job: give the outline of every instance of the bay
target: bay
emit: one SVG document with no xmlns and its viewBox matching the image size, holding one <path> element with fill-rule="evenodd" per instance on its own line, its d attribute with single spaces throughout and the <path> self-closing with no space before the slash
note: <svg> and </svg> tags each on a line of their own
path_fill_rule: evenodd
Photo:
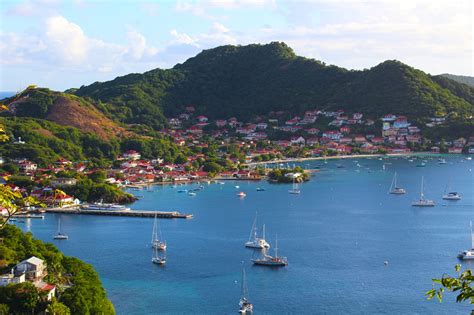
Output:
<svg viewBox="0 0 474 315">
<path fill-rule="evenodd" d="M 441 314 L 468 313 L 471 308 L 468 304 L 456 304 L 453 293 L 447 293 L 442 303 L 426 300 L 424 293 L 432 287 L 431 278 L 439 277 L 445 272 L 453 274 L 458 252 L 470 247 L 469 220 L 473 219 L 474 199 L 474 163 L 463 156 L 449 156 L 445 165 L 438 164 L 437 158 L 427 157 L 427 167 L 416 167 L 420 159 L 410 162 L 405 158 L 344 160 L 314 161 L 301 163 L 304 168 L 321 167 L 321 171 L 312 176 L 311 181 L 301 185 L 301 195 L 288 194 L 291 184 L 271 184 L 266 182 L 228 181 L 223 184 L 204 184 L 205 188 L 194 197 L 181 193 L 171 186 L 153 186 L 150 190 L 130 191 L 144 197 L 131 206 L 135 210 L 177 210 L 195 215 L 191 220 L 160 220 L 162 232 L 168 244 L 167 264 L 163 266 L 152 265 L 150 244 L 153 219 L 136 218 L 47 214 L 45 220 L 30 220 L 16 224 L 42 240 L 53 243 L 67 255 L 75 256 L 93 265 L 98 272 L 118 314 L 187 313 L 236 314 L 240 295 L 240 275 L 242 267 L 246 268 L 251 301 L 257 314 L 291 313 L 296 314 Z M 273 246 L 278 233 L 279 254 L 288 257 L 289 267 L 277 269 L 253 266 L 249 260 L 259 252 L 244 248 L 257 210 L 259 223 L 266 223 L 267 239 Z M 419 197 L 422 175 L 425 179 L 425 196 L 438 202 L 435 208 L 413 208 L 410 203 Z M 387 194 L 395 170 L 398 174 L 398 184 L 407 190 L 407 194 L 399 196 Z M 450 181 L 453 189 L 464 197 L 459 201 L 443 201 L 441 197 Z M 52 241 L 60 217 L 63 231 L 69 235 L 69 241 Z M 246 192 L 247 198 L 236 197 L 238 191 Z M 463 262 L 463 266 L 473 268 L 473 263 Z M 266 189 L 261 192 L 255 191 L 258 186 Z M 346 167 L 337 168 L 337 163 Z"/>
</svg>

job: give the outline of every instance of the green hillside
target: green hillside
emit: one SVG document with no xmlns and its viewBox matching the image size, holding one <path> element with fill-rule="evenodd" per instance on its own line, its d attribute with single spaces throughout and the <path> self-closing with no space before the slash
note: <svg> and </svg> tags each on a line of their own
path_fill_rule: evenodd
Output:
<svg viewBox="0 0 474 315">
<path fill-rule="evenodd" d="M 470 76 L 455 75 L 446 73 L 438 76 L 436 77 L 444 77 L 450 79 L 454 81 L 468 85 L 472 87 L 474 87 L 474 77 Z"/>
<path fill-rule="evenodd" d="M 131 74 L 105 83 L 96 83 L 76 90 L 77 95 L 104 102 L 109 113 L 116 113 L 119 120 L 130 123 L 144 123 L 159 128 L 164 124 L 164 116 L 173 116 L 182 112 L 187 105 L 193 104 L 199 113 L 214 118 L 227 118 L 232 116 L 247 119 L 255 115 L 277 110 L 285 110 L 297 113 L 312 108 L 343 109 L 370 113 L 375 116 L 387 113 L 404 114 L 413 119 L 454 112 L 462 116 L 470 116 L 474 111 L 472 96 L 474 89 L 451 80 L 444 82 L 397 61 L 386 61 L 370 69 L 362 71 L 352 71 L 295 55 L 292 49 L 285 44 L 276 42 L 267 45 L 223 46 L 207 50 L 169 70 L 156 69 L 142 74 Z"/>
</svg>

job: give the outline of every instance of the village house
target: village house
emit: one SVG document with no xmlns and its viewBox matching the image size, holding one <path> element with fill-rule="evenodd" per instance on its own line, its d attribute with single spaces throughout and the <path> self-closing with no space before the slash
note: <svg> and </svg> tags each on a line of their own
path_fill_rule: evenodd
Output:
<svg viewBox="0 0 474 315">
<path fill-rule="evenodd" d="M 306 132 L 311 135 L 317 135 L 320 131 L 319 129 L 315 128 L 308 128 L 310 129 L 305 129 Z"/>
<path fill-rule="evenodd" d="M 343 136 L 345 137 L 341 137 L 339 140 L 339 143 L 342 144 L 348 144 L 352 143 L 353 139 L 352 137 L 348 136 Z"/>
<path fill-rule="evenodd" d="M 305 145 L 305 139 L 303 137 L 299 136 L 300 137 L 292 137 L 291 140 L 291 144 L 294 145 Z"/>
<path fill-rule="evenodd" d="M 463 148 L 467 142 L 465 138 L 460 138 L 453 141 L 453 146 L 459 148 Z"/>
<path fill-rule="evenodd" d="M 170 118 L 168 121 L 168 122 L 171 126 L 175 128 L 179 128 L 181 125 L 181 120 L 177 118 Z"/>
<path fill-rule="evenodd" d="M 340 132 L 344 134 L 349 134 L 351 130 L 350 127 L 346 126 L 344 126 L 340 128 Z"/>
<path fill-rule="evenodd" d="M 367 142 L 367 138 L 366 140 L 365 136 L 361 135 L 356 135 L 354 138 L 354 142 L 358 144 L 361 144 Z"/>
<path fill-rule="evenodd" d="M 205 123 L 209 120 L 208 119 L 207 117 L 203 115 L 200 115 L 195 118 L 199 121 L 197 122 Z"/>
<path fill-rule="evenodd" d="M 43 278 L 47 273 L 45 264 L 43 260 L 33 256 L 17 264 L 14 268 L 14 272 L 15 276 L 18 276 L 24 273 L 27 280 L 34 280 Z"/>
<path fill-rule="evenodd" d="M 257 124 L 256 127 L 258 129 L 263 129 L 263 130 L 267 128 L 268 126 L 268 124 L 263 122 L 261 122 Z"/>
<path fill-rule="evenodd" d="M 179 115 L 179 118 L 183 120 L 188 120 L 190 119 L 190 115 L 187 113 L 183 113 Z"/>
<path fill-rule="evenodd" d="M 396 120 L 397 118 L 397 116 L 392 114 L 388 114 L 386 115 L 382 118 L 383 123 L 384 122 L 391 122 Z"/>
<path fill-rule="evenodd" d="M 395 128 L 406 128 L 410 126 L 410 124 L 405 116 L 400 116 L 394 121 L 393 126 Z"/>
<path fill-rule="evenodd" d="M 216 120 L 215 123 L 217 127 L 224 127 L 227 123 L 227 121 L 225 120 Z"/>
<path fill-rule="evenodd" d="M 141 154 L 138 152 L 134 150 L 128 150 L 123 154 L 123 158 L 129 160 L 139 160 L 141 158 Z"/>
<path fill-rule="evenodd" d="M 20 274 L 17 276 L 14 274 L 12 269 L 11 273 L 0 275 L 0 286 L 5 286 L 9 284 L 17 284 L 22 283 L 26 281 L 25 273 Z"/>
<path fill-rule="evenodd" d="M 186 129 L 186 132 L 191 134 L 198 135 L 202 135 L 203 131 L 201 128 L 195 125 L 192 126 Z"/>
<path fill-rule="evenodd" d="M 312 138 L 308 138 L 306 141 L 306 144 L 310 146 L 314 145 L 318 145 L 319 143 L 319 141 L 317 137 L 310 137 Z"/>
<path fill-rule="evenodd" d="M 54 187 L 73 186 L 76 185 L 77 181 L 75 178 L 54 178 L 53 180 L 52 178 L 51 185 Z"/>
<path fill-rule="evenodd" d="M 324 132 L 323 132 L 322 136 L 328 138 L 332 140 L 339 140 L 342 136 L 342 134 L 338 131 L 326 131 Z"/>
<path fill-rule="evenodd" d="M 37 164 L 27 160 L 25 160 L 18 163 L 18 167 L 21 169 L 19 170 L 25 173 L 32 172 L 37 170 Z"/>
<path fill-rule="evenodd" d="M 462 152 L 462 147 L 451 147 L 449 148 L 448 149 L 448 153 L 453 154 L 461 154 Z"/>
</svg>

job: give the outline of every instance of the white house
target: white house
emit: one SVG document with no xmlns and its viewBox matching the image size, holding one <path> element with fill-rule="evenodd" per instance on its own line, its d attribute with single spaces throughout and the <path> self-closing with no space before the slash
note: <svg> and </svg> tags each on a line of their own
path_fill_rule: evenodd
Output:
<svg viewBox="0 0 474 315">
<path fill-rule="evenodd" d="M 123 158 L 125 159 L 134 160 L 139 160 L 141 158 L 141 154 L 138 152 L 134 150 L 128 150 L 123 154 Z"/>
<path fill-rule="evenodd" d="M 14 271 L 15 275 L 25 274 L 27 279 L 35 279 L 40 278 L 44 276 L 46 272 L 46 266 L 43 260 L 38 258 L 34 256 L 31 257 L 21 262 L 14 267 Z"/>
<path fill-rule="evenodd" d="M 9 274 L 0 275 L 0 286 L 5 286 L 12 283 L 13 284 L 17 284 L 25 282 L 25 274 L 21 274 L 17 276 L 16 276 L 12 273 L 7 273 Z"/>
</svg>

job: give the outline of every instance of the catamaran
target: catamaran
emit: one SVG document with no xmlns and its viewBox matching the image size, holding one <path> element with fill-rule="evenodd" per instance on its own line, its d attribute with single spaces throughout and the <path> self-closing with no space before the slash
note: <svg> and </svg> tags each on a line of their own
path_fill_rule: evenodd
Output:
<svg viewBox="0 0 474 315">
<path fill-rule="evenodd" d="M 242 314 L 252 314 L 253 312 L 253 305 L 249 301 L 248 295 L 248 291 L 245 274 L 245 270 L 243 267 L 242 274 L 241 293 L 241 297 L 239 303 L 239 313 Z"/>
<path fill-rule="evenodd" d="M 58 222 L 58 231 L 56 235 L 55 234 L 53 238 L 59 240 L 66 240 L 68 239 L 68 235 L 62 233 L 61 230 L 61 220 L 59 217 Z"/>
<path fill-rule="evenodd" d="M 293 185 L 292 189 L 288 191 L 291 194 L 300 194 L 301 192 L 298 186 L 298 184 L 295 180 L 296 174 L 294 174 L 293 177 Z"/>
<path fill-rule="evenodd" d="M 245 244 L 245 247 L 262 249 L 269 248 L 270 248 L 270 245 L 266 242 L 265 237 L 265 225 L 263 225 L 263 227 L 262 238 L 258 238 L 257 233 L 257 214 L 256 214 L 250 234 L 249 239 Z"/>
<path fill-rule="evenodd" d="M 405 194 L 406 192 L 404 188 L 398 187 L 397 182 L 397 173 L 395 172 L 390 188 L 389 193 L 392 194 L 398 194 L 396 195 Z"/>
<path fill-rule="evenodd" d="M 421 207 L 431 207 L 435 206 L 435 202 L 432 200 L 425 199 L 424 196 L 423 186 L 424 180 L 424 179 L 422 175 L 421 190 L 420 194 L 420 198 L 418 201 L 414 201 L 412 204 L 412 206 Z"/>
<path fill-rule="evenodd" d="M 447 200 L 461 200 L 461 197 L 459 193 L 452 191 L 451 186 L 451 179 L 450 179 L 445 191 L 445 195 L 443 195 L 442 199 Z"/>
<path fill-rule="evenodd" d="M 462 251 L 457 257 L 463 260 L 474 260 L 474 236 L 472 230 L 472 221 L 470 221 L 471 239 L 471 249 Z"/>
<path fill-rule="evenodd" d="M 152 263 L 156 264 L 163 265 L 166 263 L 166 252 L 165 250 L 163 256 L 160 256 L 156 248 L 153 249 L 153 253 L 152 260 L 151 258 Z"/>
<path fill-rule="evenodd" d="M 161 241 L 162 239 L 161 230 L 159 226 L 156 214 L 155 215 L 153 228 L 152 235 L 152 239 L 151 243 L 153 248 L 159 250 L 166 250 L 167 244 L 166 246 L 166 241 Z M 158 237 L 158 232 L 160 236 L 160 238 L 158 238 Z"/>
<path fill-rule="evenodd" d="M 275 256 L 268 255 L 266 249 L 263 249 L 263 256 L 260 258 L 256 259 L 252 259 L 252 261 L 255 265 L 270 266 L 280 267 L 281 266 L 287 266 L 288 262 L 286 257 L 279 257 L 278 254 L 278 246 L 277 239 L 276 239 L 274 252 L 275 250 Z"/>
</svg>

